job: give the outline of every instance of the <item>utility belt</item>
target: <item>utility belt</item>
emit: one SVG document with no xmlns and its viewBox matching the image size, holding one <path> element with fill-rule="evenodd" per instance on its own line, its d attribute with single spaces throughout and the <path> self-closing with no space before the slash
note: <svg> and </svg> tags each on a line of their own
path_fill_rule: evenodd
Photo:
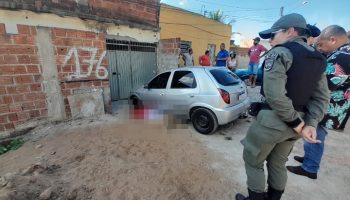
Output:
<svg viewBox="0 0 350 200">
<path fill-rule="evenodd" d="M 248 113 L 252 116 L 257 116 L 260 111 L 263 110 L 272 110 L 272 109 L 269 105 L 268 103 L 264 102 L 253 102 L 252 104 L 251 102 L 250 108 L 249 106 Z M 306 107 L 304 106 L 294 106 L 294 109 L 299 112 L 304 112 L 306 111 Z"/>
</svg>

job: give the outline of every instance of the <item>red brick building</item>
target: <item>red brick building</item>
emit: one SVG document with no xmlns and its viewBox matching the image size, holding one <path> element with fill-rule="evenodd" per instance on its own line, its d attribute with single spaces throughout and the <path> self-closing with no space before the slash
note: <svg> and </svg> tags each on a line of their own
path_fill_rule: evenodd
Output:
<svg viewBox="0 0 350 200">
<path fill-rule="evenodd" d="M 107 68 L 115 61 L 108 48 L 107 40 L 118 43 L 115 49 L 121 51 L 120 41 L 125 41 L 130 46 L 136 44 L 145 49 L 146 44 L 153 44 L 159 41 L 159 29 L 158 25 L 159 13 L 159 0 L 19 0 L 15 1 L 9 0 L 1 0 L 0 5 L 0 137 L 8 135 L 15 131 L 46 120 L 60 120 L 72 117 L 86 116 L 102 111 L 110 109 L 111 91 L 112 86 L 110 82 L 117 73 Z M 118 51 L 115 55 L 122 55 Z M 119 93 L 123 86 L 119 86 Z"/>
</svg>

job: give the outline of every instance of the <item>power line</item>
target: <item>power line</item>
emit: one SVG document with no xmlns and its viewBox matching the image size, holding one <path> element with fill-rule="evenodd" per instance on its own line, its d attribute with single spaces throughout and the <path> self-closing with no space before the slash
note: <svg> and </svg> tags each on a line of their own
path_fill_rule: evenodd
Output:
<svg viewBox="0 0 350 200">
<path fill-rule="evenodd" d="M 223 6 L 228 7 L 239 9 L 241 9 L 243 11 L 260 11 L 273 10 L 277 10 L 280 8 L 275 7 L 277 8 L 246 8 L 234 6 L 226 4 L 223 4 L 215 2 L 215 5 L 219 5 Z M 206 4 L 213 5 L 213 2 L 209 2 L 202 0 L 196 0 L 196 1 Z"/>
</svg>

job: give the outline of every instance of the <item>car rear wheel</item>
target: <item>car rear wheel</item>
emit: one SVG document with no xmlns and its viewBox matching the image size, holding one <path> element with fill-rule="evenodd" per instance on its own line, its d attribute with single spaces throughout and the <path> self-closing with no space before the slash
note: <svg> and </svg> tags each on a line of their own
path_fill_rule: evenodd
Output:
<svg viewBox="0 0 350 200">
<path fill-rule="evenodd" d="M 193 126 L 195 129 L 197 131 L 202 134 L 209 135 L 209 134 L 213 134 L 216 130 L 218 126 L 218 123 L 215 114 L 211 111 L 205 108 L 196 108 L 191 114 L 191 119 Z"/>
<path fill-rule="evenodd" d="M 137 109 L 138 108 L 142 107 L 142 101 L 135 96 L 131 96 L 133 97 L 130 97 L 130 100 L 129 104 L 133 106 L 133 107 Z"/>
</svg>

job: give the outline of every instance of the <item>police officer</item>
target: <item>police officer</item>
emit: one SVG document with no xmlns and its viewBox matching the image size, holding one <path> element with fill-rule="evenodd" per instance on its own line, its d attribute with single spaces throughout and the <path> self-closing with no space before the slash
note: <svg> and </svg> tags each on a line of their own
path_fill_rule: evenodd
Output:
<svg viewBox="0 0 350 200">
<path fill-rule="evenodd" d="M 257 116 L 257 120 L 253 122 L 247 133 L 246 137 L 241 141 L 244 147 L 243 156 L 245 164 L 249 197 L 245 198 L 242 194 L 236 194 L 236 200 L 250 199 L 251 200 L 263 200 L 266 196 L 270 200 L 280 199 L 285 189 L 287 178 L 287 173 L 285 164 L 295 142 L 298 138 L 302 137 L 308 142 L 313 143 L 317 143 L 316 136 L 316 128 L 318 123 L 322 118 L 329 100 L 329 94 L 326 77 L 324 73 L 326 66 L 325 58 L 317 51 L 312 47 L 308 46 L 306 42 L 306 38 L 309 34 L 304 17 L 298 14 L 293 13 L 282 17 L 269 29 L 259 33 L 260 37 L 264 39 L 270 39 L 270 43 L 273 47 L 266 55 L 263 65 L 263 80 L 262 93 L 265 98 L 261 106 L 261 109 Z M 268 187 L 267 193 L 265 193 L 265 185 L 264 164 L 266 160 L 268 175 L 267 179 Z"/>
</svg>

